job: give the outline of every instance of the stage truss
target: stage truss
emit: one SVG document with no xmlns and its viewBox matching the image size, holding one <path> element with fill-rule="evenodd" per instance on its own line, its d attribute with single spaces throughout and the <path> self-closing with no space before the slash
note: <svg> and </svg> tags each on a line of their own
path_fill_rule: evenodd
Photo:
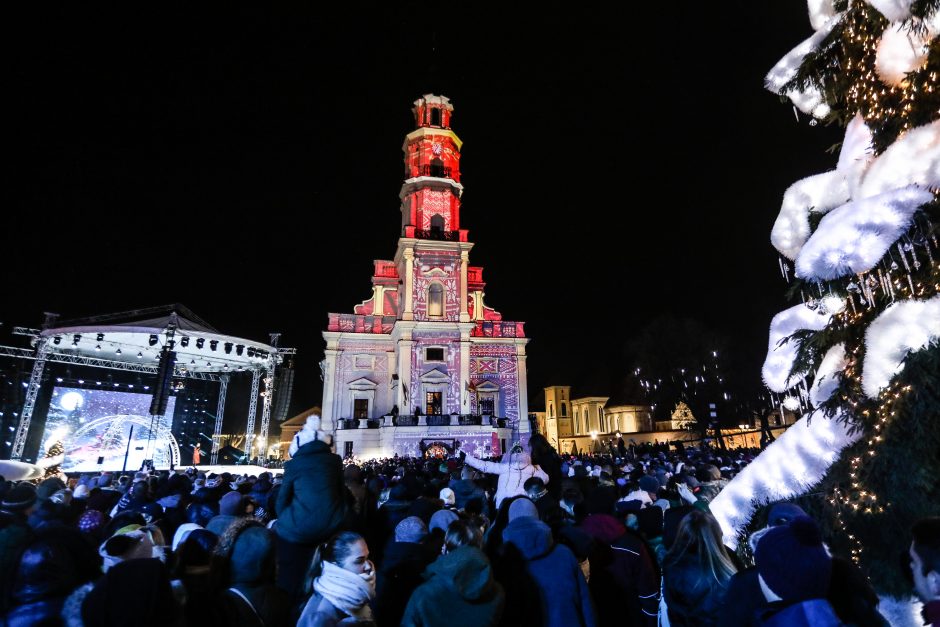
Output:
<svg viewBox="0 0 940 627">
<path fill-rule="evenodd" d="M 165 345 L 183 355 L 174 368 L 174 378 L 219 382 L 219 394 L 210 464 L 217 464 L 228 384 L 233 372 L 252 372 L 252 384 L 246 433 L 246 453 L 250 460 L 255 439 L 255 421 L 259 392 L 262 397 L 261 433 L 257 443 L 261 457 L 266 456 L 267 443 L 276 369 L 286 356 L 296 354 L 296 349 L 277 347 L 279 334 L 271 334 L 271 343 L 267 345 L 219 334 L 184 308 L 175 306 L 170 308 L 156 308 L 85 319 L 80 325 L 54 327 L 55 317 L 48 315 L 43 329 L 14 327 L 13 334 L 31 338 L 32 350 L 0 345 L 0 355 L 34 360 L 33 367 L 11 454 L 13 460 L 22 460 L 33 414 L 47 362 L 62 363 L 145 374 L 158 375 L 159 364 L 144 358 L 144 351 L 149 358 L 162 335 Z M 99 325 L 117 319 L 162 314 L 167 312 L 166 325 L 154 326 L 152 320 L 132 326 Z M 197 364 L 195 359 L 203 359 L 206 342 L 212 348 L 210 358 L 216 360 L 215 366 L 209 361 Z M 179 450 L 171 433 L 174 463 L 179 463 Z M 102 350 L 102 344 L 109 344 L 112 357 L 97 356 Z M 225 354 L 215 355 L 216 346 L 224 342 Z M 188 336 L 199 336 L 193 348 L 189 349 Z M 71 346 L 61 347 L 63 338 L 75 338 Z M 187 337 L 187 343 L 177 349 L 177 337 Z M 232 355 L 231 346 L 238 341 L 237 355 Z M 108 335 L 120 337 L 116 342 L 103 339 Z M 185 311 L 186 319 L 179 316 L 177 310 Z M 259 391 L 263 372 L 264 392 Z M 248 349 L 244 359 L 242 350 L 246 345 Z"/>
</svg>

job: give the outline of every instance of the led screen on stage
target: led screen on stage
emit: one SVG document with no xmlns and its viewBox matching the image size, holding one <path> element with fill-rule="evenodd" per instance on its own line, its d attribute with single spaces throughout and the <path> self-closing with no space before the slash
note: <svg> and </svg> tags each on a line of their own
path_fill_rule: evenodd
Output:
<svg viewBox="0 0 940 627">
<path fill-rule="evenodd" d="M 157 467 L 169 467 L 171 463 L 178 463 L 179 454 L 175 440 L 170 432 L 176 397 L 170 397 L 165 415 L 152 421 L 149 412 L 152 398 L 150 394 L 56 386 L 53 391 L 40 450 L 40 459 L 57 442 L 61 442 L 65 450 L 65 456 L 61 466 L 64 471 L 120 470 L 125 467 L 130 470 L 138 471 L 144 459 L 152 459 Z"/>
</svg>

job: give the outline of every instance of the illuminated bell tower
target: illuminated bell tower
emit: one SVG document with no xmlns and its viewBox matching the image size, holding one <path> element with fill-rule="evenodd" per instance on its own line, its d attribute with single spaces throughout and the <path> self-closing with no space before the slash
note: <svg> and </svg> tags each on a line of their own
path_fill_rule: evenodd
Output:
<svg viewBox="0 0 940 627">
<path fill-rule="evenodd" d="M 401 200 L 402 232 L 396 259 L 404 288 L 400 294 L 401 301 L 399 309 L 402 320 L 435 320 L 451 322 L 469 322 L 472 311 L 467 288 L 467 271 L 468 254 L 473 245 L 468 242 L 468 231 L 460 229 L 460 205 L 463 188 L 460 182 L 460 150 L 463 143 L 450 128 L 453 107 L 447 97 L 427 94 L 414 102 L 413 111 L 417 128 L 406 136 L 402 148 L 404 154 L 405 178 L 399 196 Z M 431 283 L 424 285 L 414 272 L 415 266 L 430 270 Z M 432 276 L 436 267 L 437 271 L 440 288 L 436 287 Z"/>
</svg>

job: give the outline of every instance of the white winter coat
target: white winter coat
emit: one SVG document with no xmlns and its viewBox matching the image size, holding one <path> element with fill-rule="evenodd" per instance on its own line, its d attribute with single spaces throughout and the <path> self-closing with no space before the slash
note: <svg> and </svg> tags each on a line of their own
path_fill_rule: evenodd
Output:
<svg viewBox="0 0 940 627">
<path fill-rule="evenodd" d="M 538 466 L 532 464 L 529 454 L 525 452 L 505 454 L 501 462 L 488 462 L 467 456 L 465 460 L 466 464 L 476 469 L 489 474 L 495 474 L 499 475 L 495 498 L 497 511 L 503 499 L 525 494 L 524 483 L 531 477 L 539 477 L 546 485 L 549 481 L 549 476 Z"/>
</svg>

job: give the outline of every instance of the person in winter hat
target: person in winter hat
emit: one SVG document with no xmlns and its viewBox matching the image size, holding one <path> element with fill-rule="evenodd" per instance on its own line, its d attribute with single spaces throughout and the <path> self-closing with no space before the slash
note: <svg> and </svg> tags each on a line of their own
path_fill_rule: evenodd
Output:
<svg viewBox="0 0 940 627">
<path fill-rule="evenodd" d="M 542 625 L 552 627 L 565 627 L 572 625 L 592 627 L 596 624 L 590 593 L 579 563 L 569 548 L 553 542 L 551 530 L 548 525 L 539 520 L 536 506 L 525 497 L 512 502 L 509 509 L 509 523 L 502 532 L 503 542 L 502 554 L 496 562 L 497 577 L 506 587 L 506 608 L 502 624 L 521 625 Z"/>
<path fill-rule="evenodd" d="M 826 598 L 831 578 L 832 560 L 824 545 L 818 528 L 813 520 L 804 516 L 798 516 L 789 523 L 770 528 L 758 541 L 755 553 L 759 584 L 764 595 L 770 604 L 760 617 L 761 625 L 786 627 L 842 625 Z"/>
<path fill-rule="evenodd" d="M 445 543 L 446 553 L 427 567 L 424 576 L 426 581 L 415 590 L 408 601 L 401 624 L 405 627 L 444 625 L 451 627 L 484 627 L 498 625 L 505 603 L 505 594 L 501 585 L 495 581 L 489 561 L 479 547 L 482 541 L 479 531 L 464 521 L 457 521 L 450 526 Z"/>
<path fill-rule="evenodd" d="M 440 553 L 440 544 L 436 551 L 429 545 L 428 528 L 420 517 L 413 516 L 404 519 L 396 527 L 394 541 L 387 545 L 377 579 L 376 610 L 376 618 L 379 625 L 399 625 L 408 600 L 415 589 L 423 582 L 422 575 L 425 569 Z M 454 514 L 448 510 L 441 510 L 434 515 L 445 514 Z"/>
<path fill-rule="evenodd" d="M 470 456 L 461 451 L 461 456 L 467 465 L 486 473 L 498 475 L 497 488 L 495 498 L 497 511 L 504 498 L 515 496 L 525 495 L 524 485 L 526 480 L 534 476 L 540 477 L 545 484 L 549 484 L 549 477 L 542 469 L 531 463 L 530 455 L 517 445 L 498 463 L 480 460 Z"/>
<path fill-rule="evenodd" d="M 100 546 L 98 553 L 102 560 L 102 571 L 106 573 L 117 564 L 128 560 L 157 558 L 163 560 L 165 555 L 162 539 L 154 528 L 131 525 L 111 537 Z"/>
<path fill-rule="evenodd" d="M 444 487 L 439 492 L 439 497 L 441 501 L 443 501 L 445 508 L 455 508 L 456 500 L 456 496 L 453 490 L 448 487 Z"/>
<path fill-rule="evenodd" d="M 277 521 L 274 528 L 278 538 L 278 585 L 290 594 L 292 603 L 299 602 L 303 580 L 317 546 L 331 537 L 351 518 L 352 509 L 347 498 L 341 458 L 331 451 L 332 436 L 321 429 L 321 417 L 315 414 L 308 417 L 304 426 L 293 439 L 290 446 L 291 459 L 285 464 L 284 479 L 279 489 L 276 503 Z"/>
<path fill-rule="evenodd" d="M 224 533 L 228 526 L 242 517 L 246 516 L 246 506 L 249 499 L 241 493 L 233 490 L 224 495 L 219 502 L 219 514 L 213 517 L 206 526 L 207 529 L 220 536 Z"/>
<path fill-rule="evenodd" d="M 287 594 L 275 585 L 276 558 L 275 539 L 272 533 L 258 522 L 246 518 L 238 520 L 229 526 L 214 549 L 210 569 L 210 586 L 218 592 L 220 624 L 229 625 L 261 626 L 286 624 L 290 613 L 290 604 Z"/>
<path fill-rule="evenodd" d="M 308 593 L 312 593 L 301 614 L 297 627 L 332 627 L 336 625 L 355 625 L 363 627 L 375 625 L 372 604 L 376 594 L 376 574 L 374 566 L 369 558 L 369 548 L 361 535 L 347 531 L 338 534 L 318 547 L 307 576 Z"/>
</svg>

